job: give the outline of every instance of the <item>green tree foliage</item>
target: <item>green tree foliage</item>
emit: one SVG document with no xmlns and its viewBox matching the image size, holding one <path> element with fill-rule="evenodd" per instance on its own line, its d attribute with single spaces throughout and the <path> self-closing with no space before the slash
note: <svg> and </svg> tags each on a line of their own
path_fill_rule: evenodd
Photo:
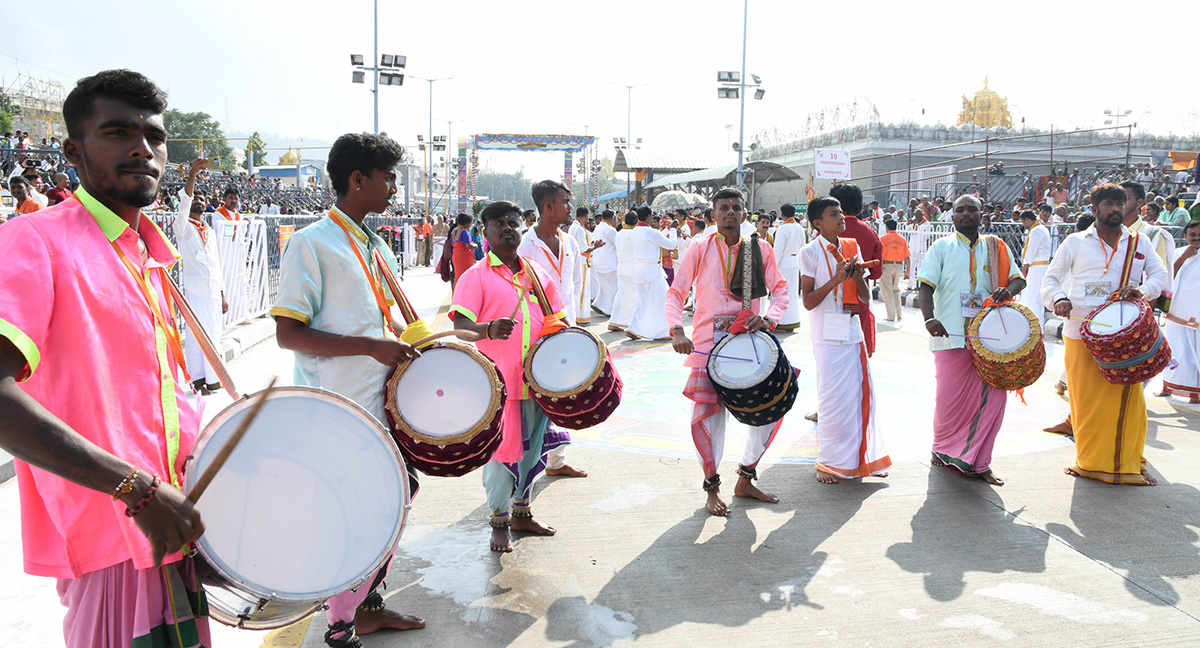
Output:
<svg viewBox="0 0 1200 648">
<path fill-rule="evenodd" d="M 526 209 L 534 208 L 531 192 L 532 181 L 524 175 L 522 171 L 515 173 L 483 173 L 478 177 L 477 186 L 478 195 L 487 197 L 488 201 L 493 202 L 503 200 L 514 202 Z"/>
<path fill-rule="evenodd" d="M 11 132 L 13 127 L 13 117 L 19 113 L 19 107 L 14 103 L 10 97 L 3 93 L 0 93 L 0 136 L 5 132 Z"/>
<path fill-rule="evenodd" d="M 267 154 L 266 150 L 267 145 L 256 130 L 248 141 L 246 151 L 246 159 L 250 160 L 252 156 L 254 166 L 259 167 L 267 164 Z"/>
<path fill-rule="evenodd" d="M 170 139 L 175 141 L 168 141 L 168 158 L 171 163 L 187 164 L 200 155 L 199 141 L 177 141 L 204 139 L 203 154 L 206 158 L 220 157 L 219 167 L 226 171 L 231 171 L 235 163 L 231 147 L 223 140 L 225 136 L 218 122 L 205 112 L 186 113 L 175 109 L 168 109 L 164 116 L 164 122 Z"/>
</svg>

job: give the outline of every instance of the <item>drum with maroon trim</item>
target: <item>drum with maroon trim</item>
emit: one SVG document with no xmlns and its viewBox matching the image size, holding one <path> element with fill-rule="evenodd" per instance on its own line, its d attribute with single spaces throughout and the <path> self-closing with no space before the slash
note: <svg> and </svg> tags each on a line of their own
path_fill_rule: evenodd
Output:
<svg viewBox="0 0 1200 648">
<path fill-rule="evenodd" d="M 457 342 L 440 342 L 421 349 L 422 356 L 396 365 L 386 383 L 385 408 L 393 436 L 410 464 L 425 474 L 433 476 L 461 476 L 486 464 L 499 446 L 506 393 L 503 381 L 494 363 L 471 345 Z"/>
<path fill-rule="evenodd" d="M 1125 385 L 1142 383 L 1162 372 L 1171 361 L 1171 348 L 1153 315 L 1152 307 L 1144 300 L 1110 300 L 1090 313 L 1080 329 L 1080 337 L 1097 362 L 1101 373 L 1110 383 Z"/>
<path fill-rule="evenodd" d="M 620 404 L 623 384 L 604 342 L 589 331 L 578 327 L 568 327 L 538 340 L 527 354 L 524 364 L 524 377 L 534 397 L 552 422 L 566 429 L 583 429 L 605 422 Z"/>
</svg>

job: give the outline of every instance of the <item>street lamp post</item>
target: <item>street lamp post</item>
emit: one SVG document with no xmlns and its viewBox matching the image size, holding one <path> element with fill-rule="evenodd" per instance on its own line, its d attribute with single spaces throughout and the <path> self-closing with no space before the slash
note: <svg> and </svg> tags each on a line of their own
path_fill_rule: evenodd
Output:
<svg viewBox="0 0 1200 648">
<path fill-rule="evenodd" d="M 448 128 L 447 143 L 447 149 L 448 157 L 454 161 L 453 167 L 447 166 L 447 195 L 445 212 L 449 217 L 449 198 L 450 180 L 457 176 L 459 161 L 457 154 L 458 149 L 452 136 L 452 127 L 454 123 L 466 121 L 466 118 L 458 118 L 460 119 L 448 120 L 441 119 L 437 120 L 446 123 Z M 451 152 L 454 156 L 449 156 Z"/>
<path fill-rule="evenodd" d="M 638 87 L 643 87 L 650 84 L 621 84 L 610 82 L 610 84 L 627 88 L 627 137 L 625 141 L 626 146 L 624 150 L 628 151 L 633 142 L 631 135 L 631 103 L 632 89 Z M 626 190 L 626 200 L 629 204 L 631 189 L 628 155 L 626 153 Z"/>
<path fill-rule="evenodd" d="M 427 78 L 411 75 L 415 79 L 428 81 L 429 85 L 429 113 L 428 130 L 429 142 L 433 143 L 432 127 L 433 115 L 433 84 L 438 81 L 453 79 L 455 77 Z M 429 217 L 430 204 L 429 203 L 430 193 L 429 184 L 429 179 L 427 176 L 426 181 L 426 217 Z"/>
<path fill-rule="evenodd" d="M 737 188 L 743 188 L 745 181 L 744 158 L 745 148 L 744 133 L 746 88 L 755 88 L 754 100 L 761 100 L 765 93 L 760 78 L 756 75 L 751 75 L 754 83 L 749 85 L 746 81 L 746 68 L 748 25 L 748 0 L 744 0 L 743 41 L 741 72 L 722 71 L 718 72 L 718 98 L 730 98 L 739 99 L 740 105 L 739 130 L 739 142 L 734 146 L 738 153 L 737 180 Z M 756 144 L 750 148 L 757 148 Z"/>
<path fill-rule="evenodd" d="M 374 0 L 374 56 L 371 66 L 365 66 L 362 54 L 351 54 L 351 65 L 355 68 L 352 74 L 352 83 L 364 83 L 365 73 L 369 71 L 373 75 L 374 133 L 379 134 L 379 87 L 381 79 L 384 85 L 403 85 L 404 74 L 390 72 L 383 69 L 406 68 L 406 56 L 386 54 L 381 57 L 379 53 L 378 24 L 378 0 Z"/>
<path fill-rule="evenodd" d="M 1128 109 L 1123 111 L 1119 109 L 1114 111 L 1106 109 L 1102 112 L 1106 116 L 1111 117 L 1111 119 L 1106 119 L 1103 123 L 1106 125 L 1114 125 L 1119 128 L 1121 119 L 1126 118 L 1133 114 L 1133 111 Z"/>
</svg>

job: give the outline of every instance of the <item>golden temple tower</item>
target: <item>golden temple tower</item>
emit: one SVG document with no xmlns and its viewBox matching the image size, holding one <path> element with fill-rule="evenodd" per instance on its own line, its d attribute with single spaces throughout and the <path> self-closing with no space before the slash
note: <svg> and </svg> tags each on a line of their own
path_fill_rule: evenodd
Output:
<svg viewBox="0 0 1200 648">
<path fill-rule="evenodd" d="M 961 126 L 972 123 L 981 128 L 991 128 L 999 126 L 1010 129 L 1014 126 L 1008 109 L 1007 98 L 1001 97 L 988 87 L 988 80 L 985 76 L 983 88 L 976 93 L 972 99 L 962 96 L 962 106 L 956 126 Z"/>
</svg>

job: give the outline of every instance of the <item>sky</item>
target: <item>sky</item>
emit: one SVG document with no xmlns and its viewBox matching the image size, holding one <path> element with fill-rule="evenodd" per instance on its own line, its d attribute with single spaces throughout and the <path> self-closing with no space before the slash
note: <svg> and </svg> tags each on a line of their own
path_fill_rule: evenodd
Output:
<svg viewBox="0 0 1200 648">
<path fill-rule="evenodd" d="M 1200 129 L 1200 89 L 1194 81 L 1195 63 L 1183 63 L 1182 53 L 1194 50 L 1194 28 L 1200 24 L 1200 2 L 1141 2 L 1132 14 L 1129 3 L 1006 2 L 1002 3 L 748 0 L 746 70 L 763 78 L 764 100 L 746 100 L 745 139 L 764 128 L 798 131 L 808 114 L 862 97 L 876 103 L 883 122 L 954 123 L 962 103 L 988 80 L 990 88 L 1007 98 L 1015 123 L 1040 128 L 1101 127 L 1105 110 L 1130 111 L 1139 131 L 1194 136 Z M 736 0 L 613 0 L 603 3 L 535 0 L 418 2 L 379 0 L 379 51 L 407 56 L 405 85 L 380 87 L 380 128 L 407 146 L 429 132 L 431 84 L 413 77 L 453 77 L 433 84 L 433 134 L 449 134 L 445 120 L 454 120 L 452 137 L 476 133 L 593 134 L 600 138 L 602 155 L 613 155 L 612 138 L 630 133 L 649 151 L 721 154 L 738 138 L 739 101 L 717 99 L 716 71 L 741 68 L 743 43 L 743 3 Z M 45 36 L 31 41 L 0 41 L 0 79 L 10 85 L 18 73 L 61 82 L 68 92 L 76 79 L 106 68 L 127 67 L 142 72 L 165 88 L 174 109 L 209 112 L 230 131 L 274 133 L 288 138 L 330 142 L 344 132 L 373 130 L 371 86 L 351 84 L 350 53 L 373 57 L 372 0 L 261 0 L 147 1 L 41 0 L 4 16 L 5 33 Z M 485 153 L 480 164 L 535 177 L 561 176 L 563 159 L 558 153 Z"/>
</svg>

